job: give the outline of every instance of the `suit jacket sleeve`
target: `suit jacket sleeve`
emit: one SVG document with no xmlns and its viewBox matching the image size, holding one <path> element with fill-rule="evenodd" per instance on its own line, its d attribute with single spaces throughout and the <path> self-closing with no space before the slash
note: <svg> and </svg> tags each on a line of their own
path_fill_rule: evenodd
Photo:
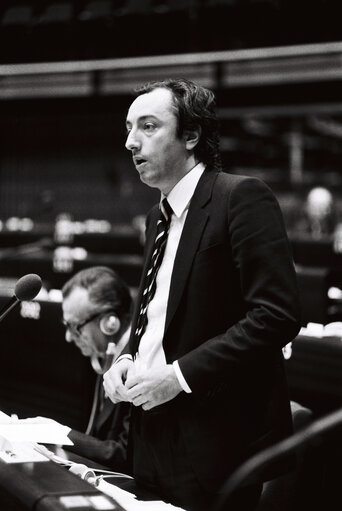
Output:
<svg viewBox="0 0 342 511">
<path fill-rule="evenodd" d="M 129 473 L 127 458 L 127 448 L 129 424 L 129 413 L 127 413 L 122 417 L 120 417 L 120 421 L 122 421 L 122 425 L 120 433 L 115 439 L 112 439 L 112 429 L 109 429 L 105 439 L 101 439 L 75 430 L 71 430 L 68 436 L 74 442 L 74 446 L 67 446 L 68 450 L 107 466 L 118 472 Z"/>
<path fill-rule="evenodd" d="M 231 324 L 227 318 L 228 329 L 215 335 L 179 358 L 179 366 L 188 384 L 194 393 L 210 390 L 212 382 L 223 381 L 229 384 L 233 384 L 235 371 L 271 357 L 296 336 L 300 326 L 298 293 L 295 272 L 291 252 L 278 202 L 267 185 L 254 177 L 237 180 L 230 189 L 220 195 L 221 204 L 216 204 L 216 208 L 224 207 L 226 212 L 227 248 L 227 261 L 232 261 L 234 274 L 238 283 L 236 300 L 242 304 L 240 317 Z M 219 184 L 223 189 L 224 181 Z"/>
</svg>

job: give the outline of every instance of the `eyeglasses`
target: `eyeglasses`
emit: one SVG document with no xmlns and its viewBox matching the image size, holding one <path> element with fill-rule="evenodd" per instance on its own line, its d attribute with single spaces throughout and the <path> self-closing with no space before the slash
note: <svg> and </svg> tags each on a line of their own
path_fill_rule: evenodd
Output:
<svg viewBox="0 0 342 511">
<path fill-rule="evenodd" d="M 81 329 L 87 324 L 91 322 L 102 315 L 111 311 L 102 311 L 92 315 L 85 320 L 81 322 L 77 323 L 70 323 L 64 319 L 62 319 L 62 322 L 66 329 L 67 329 L 77 334 L 77 335 L 81 335 Z"/>
</svg>

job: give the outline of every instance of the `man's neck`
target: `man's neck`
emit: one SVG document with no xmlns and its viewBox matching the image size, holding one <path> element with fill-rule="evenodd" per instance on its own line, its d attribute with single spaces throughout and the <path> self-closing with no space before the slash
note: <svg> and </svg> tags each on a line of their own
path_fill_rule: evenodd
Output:
<svg viewBox="0 0 342 511">
<path fill-rule="evenodd" d="M 181 173 L 178 180 L 176 181 L 170 189 L 163 191 L 165 190 L 160 190 L 163 196 L 167 196 L 171 191 L 178 183 L 180 181 L 190 172 L 197 166 L 200 161 L 199 159 L 195 158 L 195 156 L 193 155 L 187 159 L 186 164 L 184 168 L 184 172 Z"/>
</svg>

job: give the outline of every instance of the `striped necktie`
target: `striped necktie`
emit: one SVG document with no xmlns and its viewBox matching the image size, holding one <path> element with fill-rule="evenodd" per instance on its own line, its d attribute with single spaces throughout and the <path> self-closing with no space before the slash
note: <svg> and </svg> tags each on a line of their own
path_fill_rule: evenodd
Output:
<svg viewBox="0 0 342 511">
<path fill-rule="evenodd" d="M 156 279 L 158 271 L 161 265 L 164 254 L 171 218 L 173 211 L 166 198 L 164 198 L 161 203 L 160 208 L 160 215 L 157 224 L 157 232 L 154 244 L 153 254 L 152 255 L 149 268 L 145 278 L 144 289 L 141 301 L 140 311 L 135 332 L 135 340 L 138 345 L 141 338 L 145 331 L 147 323 L 147 312 L 148 306 L 155 293 L 156 287 Z"/>
</svg>

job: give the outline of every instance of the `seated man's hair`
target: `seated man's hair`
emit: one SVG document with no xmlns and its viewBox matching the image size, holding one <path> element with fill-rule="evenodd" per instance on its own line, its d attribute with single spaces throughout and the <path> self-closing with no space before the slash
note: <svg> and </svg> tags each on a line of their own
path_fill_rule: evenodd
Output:
<svg viewBox="0 0 342 511">
<path fill-rule="evenodd" d="M 108 267 L 102 266 L 95 266 L 80 271 L 65 283 L 62 289 L 62 293 L 63 299 L 70 295 L 74 288 L 79 287 L 86 289 L 89 294 L 89 300 L 98 307 L 99 313 L 101 310 L 106 311 L 111 310 L 117 315 L 121 322 L 121 332 L 125 331 L 131 319 L 132 309 L 132 298 L 128 286 L 115 271 Z"/>
</svg>

